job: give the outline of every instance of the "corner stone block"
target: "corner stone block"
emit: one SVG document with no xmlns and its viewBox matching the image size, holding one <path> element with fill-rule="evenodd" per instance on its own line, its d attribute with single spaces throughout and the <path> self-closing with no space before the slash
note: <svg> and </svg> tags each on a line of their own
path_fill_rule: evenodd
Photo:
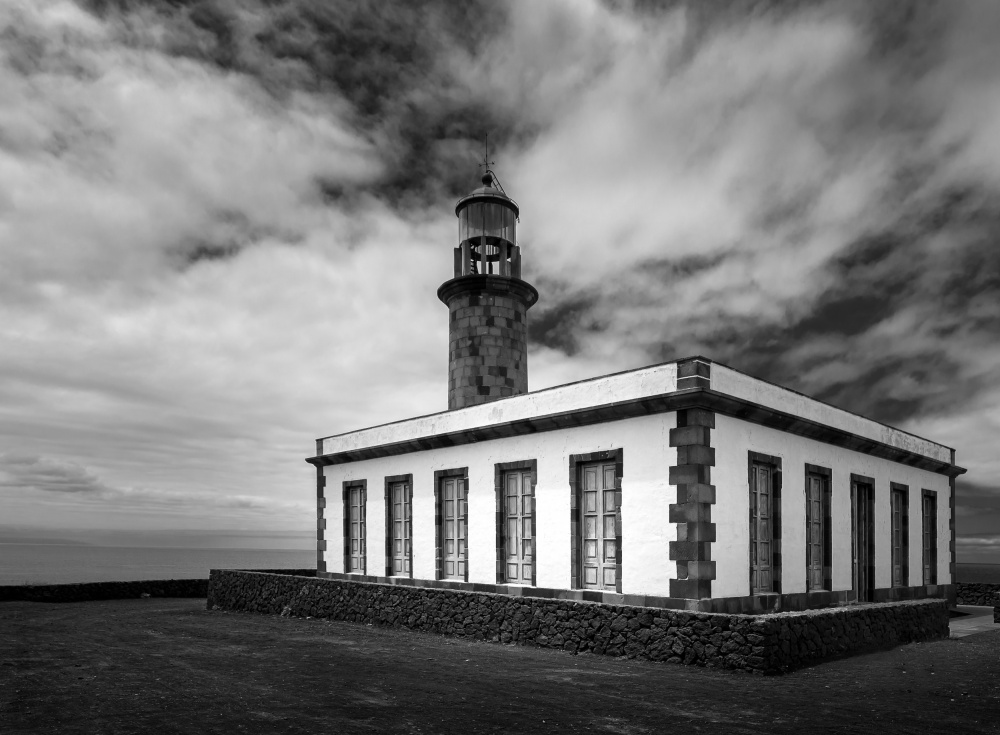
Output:
<svg viewBox="0 0 1000 735">
<path fill-rule="evenodd" d="M 696 388 L 703 388 L 707 389 L 711 387 L 710 379 L 702 376 L 690 376 L 688 377 L 679 377 L 677 380 L 677 389 L 682 390 Z"/>
<path fill-rule="evenodd" d="M 711 546 L 710 542 L 681 541 L 673 541 L 669 543 L 669 560 L 675 561 L 711 560 Z"/>
<path fill-rule="evenodd" d="M 692 503 L 698 503 L 715 504 L 716 500 L 716 489 L 714 485 L 701 483 L 690 483 L 677 485 L 677 504 Z"/>
<path fill-rule="evenodd" d="M 700 376 L 708 378 L 711 373 L 710 364 L 700 360 L 689 360 L 678 363 L 678 377 Z"/>
<path fill-rule="evenodd" d="M 701 426 L 709 428 L 715 428 L 715 412 L 699 408 L 690 408 L 678 412 L 678 426 Z"/>
<path fill-rule="evenodd" d="M 715 449 L 711 447 L 703 445 L 686 445 L 677 447 L 677 465 L 691 465 L 695 464 L 711 466 L 715 466 Z"/>
<path fill-rule="evenodd" d="M 671 429 L 669 432 L 669 446 L 674 447 L 697 445 L 710 446 L 710 429 L 702 426 L 687 426 Z"/>
<path fill-rule="evenodd" d="M 696 522 L 682 523 L 678 522 L 676 531 L 677 535 L 677 542 L 688 542 L 711 543 L 716 541 L 716 524 L 711 522 Z M 701 560 L 710 559 L 710 553 L 704 556 L 689 558 Z"/>
<path fill-rule="evenodd" d="M 687 568 L 688 574 L 687 579 L 702 580 L 712 580 L 716 579 L 716 561 L 687 561 Z"/>
<path fill-rule="evenodd" d="M 689 464 L 685 465 L 670 466 L 668 472 L 668 483 L 671 485 L 694 484 L 707 484 L 711 482 L 711 478 L 710 467 L 706 465 L 694 464 Z"/>
<path fill-rule="evenodd" d="M 711 580 L 689 579 L 671 579 L 669 583 L 670 597 L 685 599 L 702 599 L 711 597 Z"/>
<path fill-rule="evenodd" d="M 669 505 L 669 515 L 668 519 L 670 523 L 686 523 L 711 522 L 711 506 L 704 503 L 694 502 L 692 503 L 681 503 Z"/>
</svg>

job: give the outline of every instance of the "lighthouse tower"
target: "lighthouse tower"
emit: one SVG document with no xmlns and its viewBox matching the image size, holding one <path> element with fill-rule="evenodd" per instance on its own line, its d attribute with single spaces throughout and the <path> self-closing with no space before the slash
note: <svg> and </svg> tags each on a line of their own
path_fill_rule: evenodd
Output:
<svg viewBox="0 0 1000 735">
<path fill-rule="evenodd" d="M 519 208 L 504 192 L 492 171 L 487 170 L 482 179 L 482 186 L 458 201 L 455 211 L 459 221 L 459 243 L 454 252 L 454 277 L 440 286 L 437 297 L 449 307 L 449 409 L 457 409 L 527 392 L 527 310 L 539 299 L 536 289 L 521 279 L 521 256 L 516 237 Z"/>
</svg>

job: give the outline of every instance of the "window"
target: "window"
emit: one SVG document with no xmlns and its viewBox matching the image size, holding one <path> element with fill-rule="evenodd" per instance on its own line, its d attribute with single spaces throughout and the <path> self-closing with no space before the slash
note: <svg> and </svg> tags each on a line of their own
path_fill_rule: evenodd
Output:
<svg viewBox="0 0 1000 735">
<path fill-rule="evenodd" d="M 436 520 L 438 544 L 437 549 L 437 575 L 439 579 L 467 581 L 468 574 L 467 563 L 467 467 L 454 470 L 439 471 L 435 473 L 436 487 Z"/>
<path fill-rule="evenodd" d="M 617 558 L 616 529 L 617 507 L 615 487 L 615 463 L 594 463 L 585 465 L 581 469 L 583 492 L 583 503 L 581 511 L 583 534 L 583 587 L 614 590 L 616 586 L 616 566 Z"/>
<path fill-rule="evenodd" d="M 807 569 L 806 582 L 808 591 L 825 590 L 832 590 L 832 574 L 831 551 L 832 543 L 830 514 L 830 485 L 831 471 L 827 468 L 807 464 L 805 488 L 806 492 L 806 565 Z"/>
<path fill-rule="evenodd" d="M 411 548 L 412 522 L 411 512 L 412 494 L 412 475 L 386 476 L 385 483 L 386 530 L 386 575 L 412 577 L 412 552 Z"/>
<path fill-rule="evenodd" d="M 345 573 L 366 574 L 366 481 L 361 481 L 345 482 L 343 487 L 344 503 Z"/>
<path fill-rule="evenodd" d="M 908 586 L 908 487 L 897 483 L 891 483 L 891 547 L 892 587 Z"/>
<path fill-rule="evenodd" d="M 531 461 L 496 464 L 497 556 L 497 584 L 535 585 L 536 557 L 536 536 L 534 506 L 534 491 L 537 462 Z"/>
<path fill-rule="evenodd" d="M 780 458 L 749 452 L 750 589 L 752 594 L 780 592 Z"/>
<path fill-rule="evenodd" d="M 922 535 L 923 585 L 937 585 L 937 493 L 933 491 L 923 490 L 922 501 L 923 508 L 922 517 Z"/>
<path fill-rule="evenodd" d="M 622 530 L 621 518 L 623 459 L 623 451 L 619 449 L 582 455 L 570 455 L 570 472 L 572 531 L 572 576 L 575 588 L 621 592 L 622 556 L 621 552 Z"/>
<path fill-rule="evenodd" d="M 851 474 L 852 524 L 852 588 L 858 602 L 869 602 L 874 600 L 875 566 L 874 478 Z"/>
</svg>

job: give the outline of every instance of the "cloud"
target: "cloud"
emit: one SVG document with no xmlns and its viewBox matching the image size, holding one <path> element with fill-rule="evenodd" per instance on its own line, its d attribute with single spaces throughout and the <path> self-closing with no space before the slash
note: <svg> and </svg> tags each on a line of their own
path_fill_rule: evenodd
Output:
<svg viewBox="0 0 1000 735">
<path fill-rule="evenodd" d="M 302 512 L 306 504 L 300 500 L 286 500 L 276 497 L 263 497 L 251 495 L 171 491 L 153 487 L 115 487 L 103 481 L 89 469 L 72 462 L 45 457 L 9 453 L 0 455 L 0 491 L 22 500 L 31 499 L 27 494 L 40 493 L 51 496 L 70 495 L 78 510 L 85 512 L 138 515 L 167 513 L 181 518 L 198 513 L 228 511 L 238 512 L 244 522 L 255 515 L 266 518 L 276 513 L 283 514 Z"/>
<path fill-rule="evenodd" d="M 99 479 L 84 468 L 74 464 L 57 462 L 35 456 L 11 454 L 0 455 L 0 487 L 39 491 L 39 492 L 107 495 L 113 492 L 109 487 L 101 483 Z"/>
<path fill-rule="evenodd" d="M 181 513 L 252 518 L 270 502 L 285 502 L 282 524 L 311 528 L 312 471 L 303 461 L 315 438 L 445 407 L 446 319 L 434 289 L 450 276 L 455 199 L 475 185 L 483 134 L 488 132 L 500 179 L 520 204 L 525 273 L 542 294 L 531 314 L 531 388 L 698 353 L 956 447 L 988 506 L 1000 371 L 997 185 L 997 11 L 982 4 L 672 3 L 657 7 L 583 0 L 537 3 L 158 2 L 19 0 L 0 8 L 0 403 L 0 435 L 9 451 L 36 458 L 78 492 L 37 492 L 50 500 L 113 497 L 140 509 L 161 502 Z"/>
</svg>

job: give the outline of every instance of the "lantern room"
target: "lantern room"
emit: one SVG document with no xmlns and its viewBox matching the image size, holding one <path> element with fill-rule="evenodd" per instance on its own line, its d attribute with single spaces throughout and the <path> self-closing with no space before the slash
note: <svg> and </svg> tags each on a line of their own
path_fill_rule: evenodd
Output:
<svg viewBox="0 0 1000 735">
<path fill-rule="evenodd" d="M 493 275 L 520 278 L 520 253 L 516 238 L 516 227 L 519 217 L 518 205 L 507 196 L 492 171 L 487 171 L 482 178 L 483 185 L 461 199 L 456 206 L 456 214 L 459 220 L 459 245 L 455 250 L 455 277 L 474 275 Z"/>
</svg>

